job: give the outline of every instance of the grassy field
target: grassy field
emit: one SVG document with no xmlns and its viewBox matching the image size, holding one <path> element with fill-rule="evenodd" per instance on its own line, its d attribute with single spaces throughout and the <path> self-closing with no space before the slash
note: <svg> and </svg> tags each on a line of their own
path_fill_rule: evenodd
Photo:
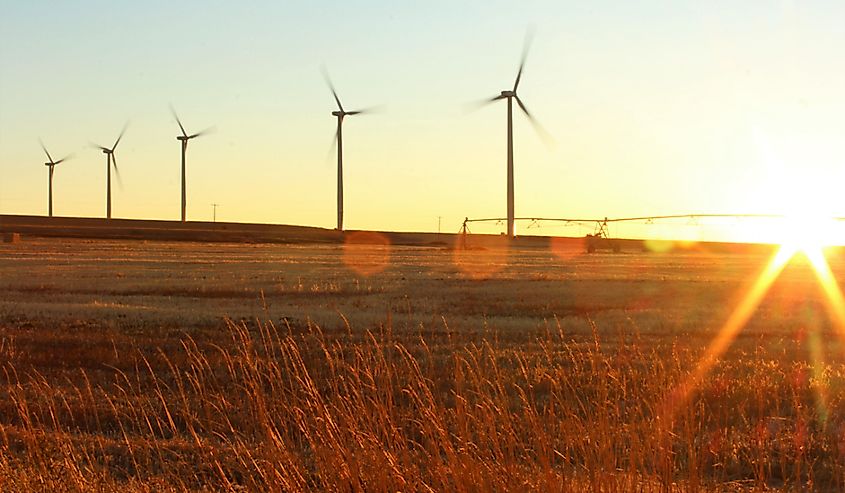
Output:
<svg viewBox="0 0 845 493">
<path fill-rule="evenodd" d="M 824 296 L 809 266 L 798 258 L 788 266 L 729 350 L 687 400 L 671 399 L 769 259 L 760 255 L 626 253 L 586 255 L 575 249 L 471 250 L 369 245 L 261 245 L 100 241 L 25 238 L 20 244 L 0 244 L 0 480 L 1 490 L 252 491 L 632 491 L 845 490 L 845 370 L 842 341 L 829 320 Z M 845 273 L 839 252 L 828 258 L 837 277 Z"/>
</svg>

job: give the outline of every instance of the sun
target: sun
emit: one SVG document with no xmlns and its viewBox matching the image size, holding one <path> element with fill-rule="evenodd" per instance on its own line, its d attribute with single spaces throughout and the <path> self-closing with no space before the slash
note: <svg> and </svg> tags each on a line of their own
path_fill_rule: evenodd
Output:
<svg viewBox="0 0 845 493">
<path fill-rule="evenodd" d="M 845 234 L 844 223 L 835 217 L 835 212 L 840 205 L 837 199 L 840 195 L 836 189 L 837 179 L 831 177 L 825 178 L 810 170 L 802 170 L 795 165 L 787 170 L 781 169 L 760 180 L 758 187 L 757 200 L 771 212 L 780 217 L 765 224 L 763 232 L 765 242 L 779 244 L 796 252 L 804 252 L 817 251 L 827 246 L 845 245 Z"/>
<path fill-rule="evenodd" d="M 840 186 L 845 176 L 842 163 L 845 156 L 837 146 L 823 136 L 805 134 L 798 132 L 771 132 L 755 127 L 752 132 L 757 158 L 752 166 L 755 171 L 745 190 L 743 201 L 748 208 L 764 214 L 773 214 L 779 217 L 770 221 L 761 221 L 745 232 L 754 236 L 755 241 L 782 245 L 786 249 L 796 252 L 816 252 L 828 246 L 845 245 L 845 222 L 835 218 L 843 209 Z"/>
<path fill-rule="evenodd" d="M 820 216 L 810 217 L 802 215 L 784 218 L 781 243 L 748 291 L 734 308 L 725 322 L 706 348 L 700 360 L 684 381 L 672 389 L 663 401 L 662 416 L 670 421 L 700 385 L 710 371 L 745 326 L 785 267 L 797 255 L 804 255 L 811 265 L 815 275 L 825 294 L 825 301 L 834 331 L 845 342 L 845 297 L 826 258 L 824 249 L 836 240 L 829 228 L 837 224 L 837 220 Z M 819 395 L 820 402 L 825 400 L 823 395 Z"/>
<path fill-rule="evenodd" d="M 830 246 L 845 246 L 845 221 L 835 215 L 841 205 L 836 202 L 840 195 L 835 189 L 838 180 L 821 178 L 810 173 L 803 174 L 797 173 L 780 174 L 762 179 L 756 192 L 752 194 L 754 199 L 767 214 L 775 214 L 771 220 L 762 220 L 748 231 L 758 242 L 777 244 L 795 252 L 805 252 L 818 251 Z"/>
<path fill-rule="evenodd" d="M 845 296 L 828 262 L 826 251 L 830 246 L 845 246 L 845 221 L 834 216 L 833 211 L 838 210 L 836 185 L 842 182 L 833 175 L 821 176 L 801 166 L 786 167 L 775 159 L 771 159 L 767 176 L 758 178 L 757 186 L 747 196 L 761 206 L 768 206 L 775 215 L 773 220 L 758 224 L 745 233 L 752 233 L 756 241 L 778 245 L 777 249 L 746 293 L 740 300 L 706 348 L 700 360 L 688 376 L 668 393 L 663 404 L 663 416 L 670 421 L 702 382 L 750 319 L 783 270 L 799 254 L 806 258 L 825 294 L 825 303 L 832 327 L 841 340 L 845 342 Z M 819 394 L 819 401 L 824 405 L 825 397 Z"/>
<path fill-rule="evenodd" d="M 795 213 L 784 217 L 781 223 L 780 230 L 776 236 L 781 237 L 776 241 L 786 250 L 795 253 L 801 253 L 814 256 L 822 252 L 827 247 L 842 244 L 843 240 L 840 230 L 843 226 L 833 217 L 806 212 L 808 213 Z"/>
</svg>

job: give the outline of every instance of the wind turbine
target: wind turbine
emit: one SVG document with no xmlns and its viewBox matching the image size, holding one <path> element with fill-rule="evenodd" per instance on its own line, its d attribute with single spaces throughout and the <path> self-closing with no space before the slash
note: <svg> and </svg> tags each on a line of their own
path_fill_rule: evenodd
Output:
<svg viewBox="0 0 845 493">
<path fill-rule="evenodd" d="M 211 128 L 202 131 L 191 135 L 187 134 L 182 123 L 179 118 L 172 105 L 170 109 L 183 135 L 177 136 L 177 140 L 181 141 L 181 221 L 186 222 L 186 152 L 189 140 L 199 136 L 204 135 L 210 132 Z"/>
<path fill-rule="evenodd" d="M 107 157 L 107 207 L 106 211 L 107 219 L 111 219 L 111 169 L 113 165 L 118 180 L 120 183 L 120 177 L 114 154 L 116 148 L 124 134 L 128 125 L 126 123 L 113 146 L 110 148 L 94 144 L 93 145 L 101 150 Z"/>
<path fill-rule="evenodd" d="M 44 142 L 39 141 L 43 150 L 47 156 L 49 161 L 44 165 L 49 168 L 48 201 L 48 211 L 49 217 L 53 217 L 53 181 L 54 167 L 71 157 L 71 155 L 66 156 L 58 161 L 54 161 L 50 154 L 43 143 Z"/>
<path fill-rule="evenodd" d="M 323 75 L 333 95 L 338 107 L 337 111 L 330 113 L 337 118 L 337 128 L 334 141 L 337 147 L 337 231 L 343 231 L 343 171 L 342 173 L 343 153 L 342 126 L 344 117 L 365 113 L 370 110 L 364 110 L 346 111 L 343 107 L 336 91 L 332 83 L 327 71 L 323 68 Z"/>
<path fill-rule="evenodd" d="M 513 121 L 512 112 L 514 99 L 541 137 L 545 137 L 546 133 L 528 110 L 518 95 L 517 91 L 522 75 L 532 37 L 530 31 L 526 39 L 517 75 L 512 89 L 503 91 L 498 95 L 482 102 L 488 104 L 503 99 L 507 99 L 507 234 L 509 239 L 514 239 L 514 170 L 513 147 Z"/>
</svg>

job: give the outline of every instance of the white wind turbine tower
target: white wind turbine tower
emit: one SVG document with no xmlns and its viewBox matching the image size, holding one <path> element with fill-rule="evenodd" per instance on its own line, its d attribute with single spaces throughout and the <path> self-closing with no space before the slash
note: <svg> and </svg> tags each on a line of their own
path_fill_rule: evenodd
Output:
<svg viewBox="0 0 845 493">
<path fill-rule="evenodd" d="M 484 101 L 484 105 L 503 99 L 507 99 L 507 234 L 509 239 L 514 239 L 514 220 L 515 216 L 514 195 L 514 168 L 513 145 L 513 101 L 515 101 L 541 137 L 545 138 L 547 134 L 528 110 L 517 94 L 517 90 L 520 83 L 532 37 L 530 31 L 526 38 L 523 52 L 515 82 L 511 89 L 502 91 L 499 95 Z"/>
<path fill-rule="evenodd" d="M 48 195 L 48 213 L 49 217 L 53 217 L 53 178 L 55 166 L 63 162 L 71 157 L 71 155 L 66 156 L 58 161 L 54 161 L 50 154 L 43 143 L 44 142 L 39 141 L 43 150 L 47 156 L 49 161 L 43 164 L 49 168 Z"/>
<path fill-rule="evenodd" d="M 372 110 L 364 110 L 346 111 L 343 107 L 336 91 L 332 83 L 327 71 L 323 68 L 323 74 L 338 106 L 338 110 L 330 113 L 337 118 L 337 128 L 335 136 L 334 143 L 337 147 L 337 231 L 343 231 L 343 149 L 342 129 L 343 121 L 346 116 L 356 115 L 370 112 Z"/>
<path fill-rule="evenodd" d="M 186 153 L 189 140 L 207 134 L 213 130 L 213 127 L 191 135 L 188 135 L 173 106 L 171 106 L 170 109 L 183 135 L 177 136 L 177 140 L 181 141 L 181 221 L 186 222 Z"/>
<path fill-rule="evenodd" d="M 93 146 L 100 149 L 107 157 L 107 193 L 106 216 L 109 220 L 111 217 L 111 168 L 114 168 L 118 181 L 121 182 L 120 177 L 114 154 L 116 148 L 124 134 L 128 125 L 126 123 L 113 146 L 109 148 L 95 144 Z"/>
</svg>

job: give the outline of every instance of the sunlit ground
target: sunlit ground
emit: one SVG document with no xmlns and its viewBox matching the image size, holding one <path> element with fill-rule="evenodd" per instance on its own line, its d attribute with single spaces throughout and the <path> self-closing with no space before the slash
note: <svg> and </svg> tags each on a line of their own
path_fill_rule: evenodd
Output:
<svg viewBox="0 0 845 493">
<path fill-rule="evenodd" d="M 841 339 L 845 340 L 845 299 L 826 257 L 826 250 L 832 246 L 845 244 L 840 225 L 836 219 L 804 214 L 796 214 L 777 221 L 778 229 L 764 228 L 758 232 L 766 238 L 776 239 L 780 246 L 744 296 L 739 302 L 707 348 L 699 363 L 686 380 L 667 396 L 666 411 L 671 418 L 685 404 L 749 320 L 787 264 L 797 260 L 807 260 L 825 294 L 825 304 L 834 329 Z M 814 368 L 814 373 L 820 373 L 823 360 L 823 349 L 817 338 L 810 345 L 809 359 Z M 817 400 L 823 408 L 826 400 L 823 389 L 819 386 Z M 826 414 L 826 410 L 822 409 L 821 415 Z"/>
<path fill-rule="evenodd" d="M 0 352 L 5 365 L 0 390 L 10 397 L 0 408 L 0 473 L 9 491 L 30 491 L 74 481 L 80 491 L 137 491 L 121 486 L 126 477 L 158 485 L 191 483 L 199 490 L 226 490 L 233 477 L 257 491 L 355 490 L 349 479 L 362 477 L 378 491 L 465 490 L 506 491 L 674 491 L 689 480 L 689 491 L 724 491 L 735 480 L 765 486 L 816 484 L 820 492 L 845 480 L 845 419 L 843 345 L 824 318 L 826 309 L 841 321 L 841 296 L 833 278 L 845 272 L 845 259 L 802 236 L 778 249 L 758 248 L 741 253 L 628 251 L 586 255 L 576 242 L 557 241 L 545 248 L 451 250 L 440 246 L 413 247 L 391 244 L 382 237 L 352 237 L 346 245 L 213 244 L 32 239 L 0 246 Z M 672 388 L 676 412 L 671 427 L 654 426 L 656 407 Z M 284 487 L 285 474 L 302 476 L 303 487 Z M 360 458 L 355 476 L 342 469 L 350 458 Z M 233 333 L 224 315 L 252 331 Z M 279 329 L 258 332 L 258 321 L 272 323 Z M 57 463 L 85 472 L 71 477 Z"/>
</svg>

